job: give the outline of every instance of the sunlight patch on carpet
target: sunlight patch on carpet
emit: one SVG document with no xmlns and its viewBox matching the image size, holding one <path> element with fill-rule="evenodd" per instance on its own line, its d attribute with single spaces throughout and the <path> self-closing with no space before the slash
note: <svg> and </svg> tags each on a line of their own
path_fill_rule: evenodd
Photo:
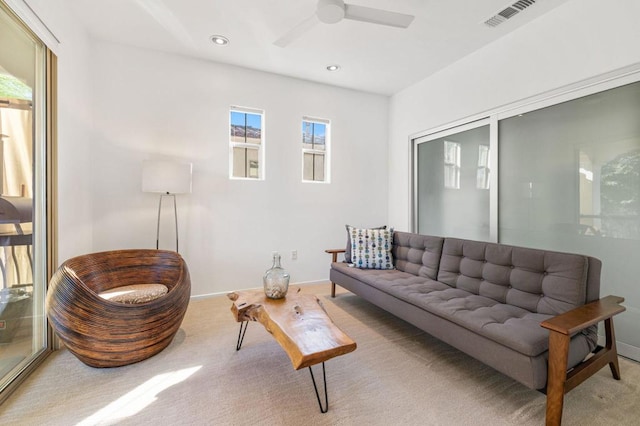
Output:
<svg viewBox="0 0 640 426">
<path fill-rule="evenodd" d="M 159 393 L 187 379 L 203 366 L 194 367 L 157 375 L 111 403 L 84 420 L 78 424 L 78 426 L 101 425 L 106 425 L 113 424 L 128 417 L 136 414 L 155 401 Z"/>
</svg>

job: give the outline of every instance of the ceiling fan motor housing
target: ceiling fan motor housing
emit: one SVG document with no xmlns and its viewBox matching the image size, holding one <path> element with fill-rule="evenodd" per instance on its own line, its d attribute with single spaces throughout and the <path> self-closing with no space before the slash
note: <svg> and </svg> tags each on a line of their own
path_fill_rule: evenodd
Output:
<svg viewBox="0 0 640 426">
<path fill-rule="evenodd" d="M 345 5 L 344 1 L 340 0 L 319 0 L 317 8 L 317 16 L 320 21 L 327 24 L 332 24 L 336 23 L 340 21 L 344 18 L 345 14 Z"/>
</svg>

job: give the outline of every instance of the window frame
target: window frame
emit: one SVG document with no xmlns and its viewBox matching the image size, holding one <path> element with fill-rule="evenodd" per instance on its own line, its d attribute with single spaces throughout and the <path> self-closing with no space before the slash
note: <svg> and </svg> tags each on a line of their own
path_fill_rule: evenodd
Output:
<svg viewBox="0 0 640 426">
<path fill-rule="evenodd" d="M 232 105 L 229 109 L 229 124 L 228 128 L 229 144 L 229 180 L 263 181 L 265 178 L 265 146 L 266 142 L 265 131 L 265 111 L 260 109 L 244 107 Z M 232 117 L 232 113 L 250 114 L 260 116 L 260 143 L 246 142 L 246 133 L 244 142 L 233 141 L 231 137 Z M 257 169 L 257 177 L 250 176 L 250 168 L 245 170 L 246 176 L 234 176 L 234 167 L 235 151 L 238 147 L 245 150 L 245 156 L 248 150 L 253 150 L 257 151 L 258 162 Z M 245 157 L 245 169 L 247 162 Z"/>
<path fill-rule="evenodd" d="M 330 158 L 331 136 L 331 120 L 317 117 L 303 116 L 301 122 L 302 126 L 301 139 L 302 143 L 301 156 L 301 178 L 303 183 L 330 183 Z M 321 124 L 325 126 L 325 133 L 324 150 L 309 148 L 305 148 L 304 137 L 305 134 L 304 129 L 306 123 L 317 124 Z M 323 166 L 323 180 L 318 180 L 314 179 L 310 180 L 305 178 L 305 155 L 313 155 L 314 163 L 315 163 L 315 155 L 321 155 L 324 157 Z"/>
</svg>

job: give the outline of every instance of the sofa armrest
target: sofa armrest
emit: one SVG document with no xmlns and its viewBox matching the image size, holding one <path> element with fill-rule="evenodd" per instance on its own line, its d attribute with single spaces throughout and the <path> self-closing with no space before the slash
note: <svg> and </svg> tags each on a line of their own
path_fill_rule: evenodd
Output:
<svg viewBox="0 0 640 426">
<path fill-rule="evenodd" d="M 588 327 L 612 317 L 626 310 L 624 306 L 618 305 L 624 301 L 624 298 L 617 296 L 610 295 L 596 301 L 591 302 L 567 312 L 554 317 L 542 322 L 541 326 L 555 332 L 567 335 L 571 335 Z"/>
<path fill-rule="evenodd" d="M 337 262 L 337 257 L 339 253 L 345 253 L 347 249 L 326 249 L 325 252 L 332 255 L 332 261 L 333 263 Z M 334 282 L 331 282 L 331 297 L 335 297 L 336 285 Z"/>
<path fill-rule="evenodd" d="M 613 320 L 614 316 L 626 310 L 621 304 L 625 298 L 610 295 L 567 312 L 542 322 L 541 326 L 549 330 L 548 374 L 546 391 L 547 395 L 546 420 L 546 425 L 561 425 L 564 394 L 578 385 L 608 364 L 615 380 L 620 380 L 620 374 Z M 604 320 L 606 340 L 605 347 L 598 347 L 592 355 L 572 369 L 567 372 L 567 364 L 571 335 L 599 322 Z"/>
<path fill-rule="evenodd" d="M 324 251 L 329 254 L 332 254 L 332 262 L 337 262 L 337 255 L 340 253 L 345 253 L 346 250 L 344 249 L 328 249 Z"/>
</svg>

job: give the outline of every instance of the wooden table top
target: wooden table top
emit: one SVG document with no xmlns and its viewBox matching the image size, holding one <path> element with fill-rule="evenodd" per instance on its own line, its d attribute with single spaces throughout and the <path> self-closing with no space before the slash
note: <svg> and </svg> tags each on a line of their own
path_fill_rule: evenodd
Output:
<svg viewBox="0 0 640 426">
<path fill-rule="evenodd" d="M 300 293 L 291 288 L 284 299 L 270 299 L 266 297 L 263 291 L 241 291 L 229 293 L 228 296 L 233 302 L 231 309 L 237 322 L 250 321 L 256 321 L 262 324 L 287 353 L 293 365 L 296 370 L 320 363 L 337 356 L 351 352 L 356 349 L 356 343 L 334 324 L 315 295 Z"/>
</svg>

